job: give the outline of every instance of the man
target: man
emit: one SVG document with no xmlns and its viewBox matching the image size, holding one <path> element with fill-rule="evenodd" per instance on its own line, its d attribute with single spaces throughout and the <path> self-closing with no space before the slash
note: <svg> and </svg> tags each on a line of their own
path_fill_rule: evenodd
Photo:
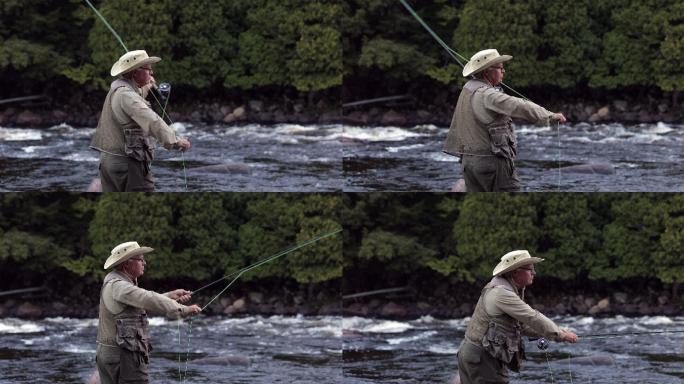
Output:
<svg viewBox="0 0 684 384">
<path fill-rule="evenodd" d="M 560 329 L 554 322 L 525 303 L 524 298 L 525 287 L 531 285 L 535 274 L 534 265 L 544 259 L 530 256 L 527 250 L 517 250 L 505 254 L 493 271 L 493 279 L 484 287 L 466 331 L 465 337 L 458 350 L 458 365 L 461 384 L 484 383 L 509 383 L 508 369 L 518 372 L 525 355 L 521 334 L 573 343 L 577 342 L 577 335 L 566 329 Z"/>
<path fill-rule="evenodd" d="M 109 92 L 105 100 L 95 134 L 89 147 L 101 152 L 99 170 L 103 192 L 120 191 L 154 191 L 154 180 L 150 171 L 150 166 L 154 156 L 154 138 L 161 142 L 166 149 L 188 150 L 192 144 L 186 139 L 177 139 L 173 130 L 151 109 L 149 104 L 145 99 L 150 89 L 155 86 L 151 64 L 161 61 L 160 57 L 150 57 L 143 49 L 125 53 L 111 68 L 111 75 L 118 78 L 111 84 Z"/>
<path fill-rule="evenodd" d="M 106 261 L 103 269 L 115 268 L 115 270 L 106 275 L 101 292 L 99 308 L 99 317 L 96 360 L 101 384 L 130 383 L 149 383 L 148 369 L 150 346 L 148 323 L 146 311 L 154 312 L 172 318 L 197 314 L 202 311 L 198 305 L 185 306 L 174 301 L 187 302 L 190 298 L 191 292 L 181 289 L 161 294 L 139 288 L 136 279 L 144 274 L 145 265 L 144 254 L 151 252 L 152 248 L 139 246 L 138 242 L 125 242 L 115 247 Z"/>
<path fill-rule="evenodd" d="M 512 117 L 524 119 L 538 124 L 548 125 L 550 120 L 556 120 L 564 124 L 566 120 L 563 114 L 551 112 L 529 101 L 507 95 L 495 87 L 502 83 L 505 71 L 503 63 L 511 59 L 510 55 L 500 55 L 496 49 L 486 49 L 475 54 L 463 68 L 463 77 L 474 76 L 464 86 L 459 97 L 444 147 L 442 151 L 461 158 L 467 192 L 496 191 L 519 191 L 521 186 L 513 163 L 517 153 L 517 140 L 512 127 Z"/>
</svg>

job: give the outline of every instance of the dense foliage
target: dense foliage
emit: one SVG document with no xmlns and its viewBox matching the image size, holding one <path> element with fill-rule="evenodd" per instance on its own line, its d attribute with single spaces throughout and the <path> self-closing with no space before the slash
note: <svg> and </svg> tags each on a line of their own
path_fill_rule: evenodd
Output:
<svg viewBox="0 0 684 384">
<path fill-rule="evenodd" d="M 487 279 L 503 254 L 514 249 L 528 249 L 532 254 L 547 259 L 538 268 L 539 275 L 566 281 L 612 281 L 632 279 L 657 280 L 666 283 L 680 283 L 684 281 L 684 215 L 684 197 L 676 194 L 497 194 L 368 194 L 347 195 L 341 216 L 346 233 L 344 251 L 345 265 L 344 278 L 349 290 L 383 287 L 393 284 L 419 284 L 420 280 L 446 279 L 469 282 Z"/>
<path fill-rule="evenodd" d="M 74 194 L 2 194 L 0 201 L 0 286 L 9 287 L 41 282 L 56 285 L 65 279 L 73 281 L 83 277 L 95 282 L 104 276 L 103 264 L 113 247 L 124 241 L 134 241 L 152 247 L 156 250 L 146 256 L 149 266 L 145 277 L 151 280 L 178 279 L 204 282 L 233 272 L 316 236 L 341 229 L 337 215 L 340 196 L 327 194 L 113 194 L 96 197 Z M 243 275 L 244 280 L 274 278 L 288 279 L 300 283 L 315 283 L 339 278 L 342 274 L 341 235 L 337 234 L 302 248 Z"/>
<path fill-rule="evenodd" d="M 155 67 L 158 79 L 171 82 L 197 97 L 229 91 L 288 89 L 307 92 L 330 89 L 343 85 L 368 92 L 418 91 L 462 84 L 461 70 L 397 0 L 249 0 L 239 1 L 165 0 L 146 2 L 130 0 L 93 1 L 130 49 L 144 49 L 165 59 Z M 600 89 L 659 89 L 665 91 L 684 91 L 684 5 L 678 0 L 608 0 L 599 2 L 551 0 L 453 0 L 412 1 L 413 7 L 450 46 L 467 58 L 480 49 L 493 48 L 515 57 L 508 65 L 508 83 L 521 88 Z M 102 89 L 108 85 L 110 65 L 123 53 L 123 48 L 83 0 L 3 0 L 0 6 L 0 85 L 3 95 L 18 95 L 48 89 L 55 93 L 64 87 Z"/>
</svg>

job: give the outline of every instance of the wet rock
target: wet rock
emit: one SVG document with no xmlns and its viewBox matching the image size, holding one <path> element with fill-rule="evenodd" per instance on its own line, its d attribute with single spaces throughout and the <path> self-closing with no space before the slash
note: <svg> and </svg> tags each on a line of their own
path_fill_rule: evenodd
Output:
<svg viewBox="0 0 684 384">
<path fill-rule="evenodd" d="M 601 311 L 598 306 L 599 305 L 595 305 L 591 307 L 588 312 L 590 315 L 594 315 L 600 312 Z"/>
<path fill-rule="evenodd" d="M 237 121 L 237 117 L 232 113 L 228 113 L 230 114 L 225 115 L 222 120 L 224 123 L 229 124 L 234 122 Z"/>
<path fill-rule="evenodd" d="M 299 114 L 300 113 L 305 109 L 303 104 L 299 103 L 297 103 L 293 105 L 293 109 L 295 113 Z"/>
<path fill-rule="evenodd" d="M 369 121 L 368 115 L 360 111 L 354 111 L 344 116 L 344 121 L 346 124 L 353 125 L 367 125 Z"/>
<path fill-rule="evenodd" d="M 622 100 L 617 100 L 613 101 L 613 107 L 618 111 L 623 112 L 627 111 L 628 105 L 628 104 L 626 101 Z"/>
<path fill-rule="evenodd" d="M 639 303 L 638 312 L 641 315 L 650 315 L 654 312 L 653 311 L 651 307 L 648 303 L 644 302 L 643 301 L 640 305 Z"/>
<path fill-rule="evenodd" d="M 357 302 L 349 305 L 344 308 L 344 310 L 345 314 L 353 316 L 367 316 L 369 312 L 369 308 L 365 305 L 362 303 Z"/>
<path fill-rule="evenodd" d="M 390 110 L 382 115 L 380 122 L 381 125 L 406 125 L 406 118 L 404 115 L 399 113 L 394 110 Z"/>
<path fill-rule="evenodd" d="M 222 106 L 220 109 L 221 114 L 225 116 L 226 115 L 230 114 L 232 112 L 232 108 L 229 106 Z"/>
<path fill-rule="evenodd" d="M 610 300 L 609 298 L 605 298 L 601 300 L 600 300 L 597 305 L 600 310 L 602 311 L 606 311 L 610 309 Z"/>
<path fill-rule="evenodd" d="M 237 119 L 239 120 L 244 119 L 247 117 L 246 114 L 246 108 L 243 106 L 239 106 L 232 111 L 232 115 Z"/>
<path fill-rule="evenodd" d="M 43 123 L 43 119 L 35 113 L 29 110 L 25 110 L 16 117 L 15 121 L 17 125 L 35 127 L 39 126 Z"/>
<path fill-rule="evenodd" d="M 262 304 L 260 303 L 264 302 L 264 297 L 263 293 L 253 291 L 248 293 L 248 297 L 250 302 L 253 303 Z"/>
<path fill-rule="evenodd" d="M 459 311 L 463 314 L 468 316 L 471 315 L 474 309 L 473 305 L 469 303 L 464 303 L 459 306 Z"/>
<path fill-rule="evenodd" d="M 595 299 L 591 297 L 588 297 L 584 299 L 584 303 L 587 307 L 591 307 L 595 305 L 596 304 L 596 300 Z"/>
<path fill-rule="evenodd" d="M 66 122 L 69 117 L 69 114 L 62 110 L 53 110 L 51 114 L 51 118 L 55 121 L 59 123 L 64 122 Z"/>
<path fill-rule="evenodd" d="M 301 305 L 305 301 L 303 297 L 301 295 L 297 295 L 293 297 L 293 301 L 295 305 Z"/>
<path fill-rule="evenodd" d="M 641 123 L 652 123 L 657 121 L 657 118 L 654 116 L 649 112 L 645 110 L 643 110 L 639 112 L 638 121 Z"/>
<path fill-rule="evenodd" d="M 562 303 L 559 303 L 554 306 L 554 311 L 558 314 L 565 314 L 567 310 L 566 306 Z"/>
<path fill-rule="evenodd" d="M 664 113 L 668 111 L 669 107 L 666 103 L 660 103 L 657 107 L 657 108 L 660 113 Z"/>
<path fill-rule="evenodd" d="M 583 108 L 584 113 L 586 116 L 590 116 L 596 113 L 596 107 L 592 106 L 594 105 L 590 105 Z"/>
<path fill-rule="evenodd" d="M 202 120 L 202 113 L 198 111 L 194 111 L 189 117 L 189 120 L 192 122 L 201 122 Z"/>
<path fill-rule="evenodd" d="M 252 100 L 248 102 L 248 104 L 250 111 L 259 112 L 261 112 L 263 109 L 263 102 L 259 100 Z"/>
<path fill-rule="evenodd" d="M 402 306 L 393 302 L 389 302 L 383 306 L 380 312 L 380 315 L 386 317 L 404 317 L 407 313 L 406 309 Z"/>
<path fill-rule="evenodd" d="M 324 316 L 339 315 L 342 313 L 340 305 L 337 303 L 329 303 L 331 304 L 326 304 L 321 306 L 318 311 L 318 315 Z"/>
<path fill-rule="evenodd" d="M 16 316 L 22 318 L 36 318 L 41 317 L 42 313 L 43 313 L 42 308 L 29 302 L 25 302 L 17 308 L 16 312 Z"/>
<path fill-rule="evenodd" d="M 663 306 L 669 302 L 669 298 L 667 296 L 663 295 L 662 295 L 658 297 L 658 301 L 659 305 Z"/>
<path fill-rule="evenodd" d="M 613 294 L 613 297 L 616 302 L 620 304 L 624 304 L 627 302 L 628 296 L 626 293 L 622 292 L 617 292 Z"/>
<path fill-rule="evenodd" d="M 578 303 L 577 303 L 573 306 L 576 312 L 580 314 L 586 314 L 590 308 L 587 306 L 582 302 Z"/>
<path fill-rule="evenodd" d="M 227 297 L 224 297 L 219 300 L 220 305 L 225 308 L 231 305 L 231 299 Z"/>
<path fill-rule="evenodd" d="M 326 113 L 322 113 L 317 120 L 321 123 L 332 123 L 340 120 L 340 116 L 338 112 L 324 112 Z"/>
</svg>

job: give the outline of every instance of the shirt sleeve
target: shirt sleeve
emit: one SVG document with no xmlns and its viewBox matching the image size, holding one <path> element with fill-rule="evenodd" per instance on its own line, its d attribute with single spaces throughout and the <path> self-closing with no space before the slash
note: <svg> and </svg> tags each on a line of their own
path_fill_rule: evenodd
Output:
<svg viewBox="0 0 684 384">
<path fill-rule="evenodd" d="M 553 321 L 536 310 L 532 308 L 514 293 L 506 289 L 498 288 L 494 303 L 499 310 L 519 321 L 523 324 L 523 333 L 529 336 L 533 336 L 544 337 L 556 341 L 561 341 L 561 330 Z"/>
<path fill-rule="evenodd" d="M 125 89 L 120 92 L 119 99 L 120 105 L 123 111 L 142 128 L 144 135 L 155 137 L 167 149 L 172 147 L 177 141 L 175 133 L 163 120 L 157 113 L 152 110 L 141 96 L 129 89 Z"/>
<path fill-rule="evenodd" d="M 488 110 L 500 114 L 522 119 L 540 125 L 548 125 L 554 113 L 549 111 L 542 107 L 530 101 L 512 96 L 506 94 L 498 91 L 493 88 L 489 88 L 484 91 L 483 95 L 484 107 Z"/>
<path fill-rule="evenodd" d="M 190 312 L 187 307 L 161 294 L 143 289 L 131 283 L 123 281 L 116 281 L 112 283 L 112 295 L 113 299 L 124 304 L 144 309 L 154 314 L 163 315 L 172 319 L 176 319 Z"/>
</svg>

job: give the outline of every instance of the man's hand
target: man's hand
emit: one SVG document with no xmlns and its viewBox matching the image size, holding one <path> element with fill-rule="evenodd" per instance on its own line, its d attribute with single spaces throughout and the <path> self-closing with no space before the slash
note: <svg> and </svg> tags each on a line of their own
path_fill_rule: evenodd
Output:
<svg viewBox="0 0 684 384">
<path fill-rule="evenodd" d="M 194 315 L 198 314 L 203 310 L 197 305 L 192 305 L 187 307 L 190 315 Z"/>
<path fill-rule="evenodd" d="M 567 120 L 563 114 L 561 113 L 555 113 L 552 117 L 552 119 L 560 122 L 561 124 L 566 122 Z"/>
<path fill-rule="evenodd" d="M 190 141 L 184 138 L 181 138 L 176 142 L 176 146 L 182 151 L 184 152 L 190 149 L 191 148 L 191 144 Z"/>
<path fill-rule="evenodd" d="M 176 290 L 166 293 L 168 297 L 179 302 L 187 302 L 191 297 L 191 292 L 183 289 L 176 289 Z"/>
<path fill-rule="evenodd" d="M 573 332 L 568 329 L 561 329 L 561 336 L 564 342 L 575 343 L 578 341 L 578 336 Z"/>
</svg>

